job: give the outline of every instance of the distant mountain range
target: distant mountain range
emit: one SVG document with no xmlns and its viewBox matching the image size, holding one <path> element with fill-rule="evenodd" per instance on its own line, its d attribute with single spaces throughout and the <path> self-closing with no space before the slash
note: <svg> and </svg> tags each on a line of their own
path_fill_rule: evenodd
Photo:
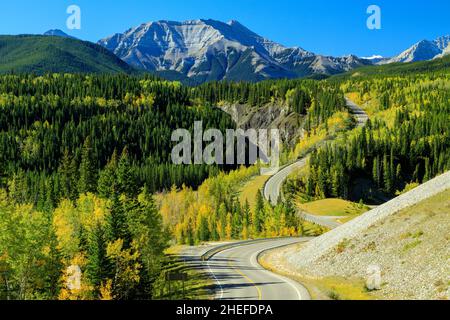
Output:
<svg viewBox="0 0 450 320">
<path fill-rule="evenodd" d="M 158 74 L 170 80 L 179 80 L 185 83 L 194 84 L 217 80 L 246 81 L 258 81 L 268 79 L 288 78 L 321 77 L 338 74 L 368 66 L 433 60 L 450 54 L 450 36 L 444 36 L 432 41 L 422 40 L 397 56 L 388 59 L 380 56 L 360 57 L 353 55 L 341 57 L 333 57 L 316 54 L 298 47 L 289 48 L 258 35 L 236 21 L 225 23 L 213 20 L 193 20 L 184 22 L 162 21 L 146 23 L 101 40 L 96 44 L 79 40 L 58 29 L 49 30 L 42 36 L 0 36 L 0 72 L 33 72 L 37 73 L 54 72 L 120 72 L 133 73 L 138 69 Z"/>
<path fill-rule="evenodd" d="M 134 67 L 176 78 L 187 78 L 194 82 L 203 82 L 213 80 L 248 80 L 253 81 L 277 78 L 292 78 L 338 74 L 364 66 L 403 62 L 401 63 L 431 60 L 450 53 L 450 36 L 441 37 L 433 41 L 422 40 L 396 57 L 388 58 L 377 56 L 362 58 L 352 55 L 341 57 L 334 57 L 319 55 L 305 50 L 299 47 L 288 48 L 258 35 L 236 21 L 225 23 L 213 20 L 194 20 L 184 22 L 162 21 L 146 23 L 101 40 L 97 43 L 103 46 Z"/>
</svg>

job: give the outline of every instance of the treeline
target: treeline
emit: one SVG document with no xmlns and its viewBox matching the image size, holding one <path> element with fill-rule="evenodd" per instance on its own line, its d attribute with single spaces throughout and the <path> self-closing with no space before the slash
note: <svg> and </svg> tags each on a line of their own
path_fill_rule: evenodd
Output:
<svg viewBox="0 0 450 320">
<path fill-rule="evenodd" d="M 336 143 L 330 144 L 313 153 L 310 160 L 310 173 L 300 189 L 308 195 L 315 197 L 337 197 L 348 198 L 352 182 L 361 177 L 370 179 L 377 188 L 390 196 L 402 191 L 408 183 L 422 183 L 450 169 L 450 94 L 448 90 L 448 79 L 427 76 L 415 77 L 364 80 L 359 82 L 355 80 L 343 86 L 350 92 L 356 93 L 361 101 L 368 101 L 373 120 L 368 123 L 367 127 L 346 136 Z"/>
</svg>

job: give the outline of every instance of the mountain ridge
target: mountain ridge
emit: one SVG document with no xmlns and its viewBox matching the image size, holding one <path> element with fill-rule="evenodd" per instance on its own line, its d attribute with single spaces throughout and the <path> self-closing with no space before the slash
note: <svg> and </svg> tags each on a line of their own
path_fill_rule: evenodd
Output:
<svg viewBox="0 0 450 320">
<path fill-rule="evenodd" d="M 42 35 L 47 36 L 53 36 L 66 38 L 77 39 L 76 37 L 71 36 L 59 29 L 51 29 L 49 30 Z"/>
<path fill-rule="evenodd" d="M 331 57 L 314 54 L 299 47 L 289 48 L 258 35 L 234 19 L 226 23 L 209 19 L 200 19 L 181 22 L 163 20 L 145 23 L 127 30 L 123 33 L 118 33 L 97 42 L 131 65 L 148 71 L 165 72 L 177 72 L 195 81 L 200 82 L 215 80 L 246 80 L 255 81 L 267 79 L 304 77 L 318 74 L 329 75 L 351 70 L 356 67 L 370 64 L 370 62 L 354 56 L 340 57 Z"/>
<path fill-rule="evenodd" d="M 450 35 L 445 35 L 447 36 L 442 36 L 432 41 L 424 39 L 416 43 L 412 46 L 398 55 L 389 59 L 382 60 L 377 64 L 387 64 L 400 62 L 405 63 L 411 62 L 426 61 L 432 60 L 438 57 L 441 57 L 447 54 L 450 51 L 447 51 L 450 46 Z"/>
<path fill-rule="evenodd" d="M 16 36 L 0 36 L 0 73 L 33 73 L 37 74 L 52 73 L 134 73 L 134 69 L 104 48 L 93 43 L 60 36 L 28 35 L 20 35 Z"/>
<path fill-rule="evenodd" d="M 69 45 L 71 52 L 91 50 L 92 56 L 87 55 L 88 63 L 86 64 L 76 56 L 64 50 L 58 50 L 49 43 L 50 49 L 47 53 L 43 47 L 38 54 L 31 49 L 28 59 L 25 52 L 19 52 L 19 56 L 5 56 L 0 59 L 0 72 L 15 70 L 25 72 L 29 71 L 42 73 L 59 71 L 64 72 L 105 72 L 130 70 L 134 68 L 153 73 L 169 80 L 180 81 L 186 84 L 195 85 L 210 81 L 248 81 L 255 82 L 268 79 L 293 78 L 322 78 L 351 71 L 357 68 L 423 61 L 432 61 L 450 54 L 450 36 L 442 36 L 434 40 L 421 40 L 395 57 L 387 58 L 377 55 L 369 57 L 358 57 L 354 55 L 335 57 L 317 54 L 306 50 L 299 46 L 287 47 L 257 34 L 236 20 L 232 20 L 226 23 L 210 19 L 199 19 L 181 22 L 166 20 L 144 23 L 103 39 L 96 44 L 79 40 L 58 29 L 49 30 L 42 35 L 50 42 L 59 39 L 78 41 Z M 26 35 L 18 35 L 17 41 L 22 41 Z M 115 66 L 107 66 L 104 58 Z M 42 61 L 36 63 L 37 54 Z M 100 57 L 100 63 L 95 62 L 96 57 Z M 35 37 L 36 45 L 40 42 Z"/>
</svg>

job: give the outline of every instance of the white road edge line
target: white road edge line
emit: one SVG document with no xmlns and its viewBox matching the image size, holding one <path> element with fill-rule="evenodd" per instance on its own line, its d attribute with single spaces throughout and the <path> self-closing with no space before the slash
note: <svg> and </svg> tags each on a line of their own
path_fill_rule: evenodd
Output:
<svg viewBox="0 0 450 320">
<path fill-rule="evenodd" d="M 258 263 L 257 258 L 259 254 L 266 250 L 261 250 L 263 251 L 257 252 L 251 257 L 251 262 L 252 266 L 263 271 L 280 280 L 289 284 L 296 292 L 299 299 L 300 300 L 305 300 L 302 295 L 297 286 L 293 282 L 292 280 L 274 273 L 267 270 L 262 266 Z"/>
<path fill-rule="evenodd" d="M 288 283 L 296 292 L 298 296 L 299 300 L 303 301 L 304 300 L 309 300 L 310 298 L 309 293 L 307 297 L 303 297 L 299 289 L 298 291 L 298 286 L 303 286 L 295 281 L 283 276 L 274 273 L 267 270 L 261 265 L 258 263 L 257 258 L 261 253 L 269 249 L 265 249 L 257 252 L 250 258 L 250 262 L 252 266 L 263 271 L 268 274 L 277 278 L 284 282 Z M 222 300 L 224 296 L 224 292 L 223 287 L 213 271 L 210 264 L 211 260 L 208 260 L 206 263 L 208 267 L 210 273 L 213 277 L 217 284 L 220 289 L 220 294 L 219 298 L 214 300 Z M 233 248 L 226 249 L 220 252 L 221 254 L 230 251 L 234 250 L 242 247 L 231 247 Z M 278 246 L 278 245 L 271 248 L 271 249 L 275 249 L 283 246 L 284 245 Z M 296 242 L 292 243 L 293 244 Z M 216 296 L 217 298 L 217 293 Z"/>
<path fill-rule="evenodd" d="M 214 299 L 217 300 L 222 300 L 224 295 L 224 292 L 222 284 L 220 282 L 213 271 L 212 271 L 210 263 L 210 260 L 207 261 L 207 267 L 208 265 L 209 272 L 213 277 L 216 283 L 220 289 L 220 295 L 218 299 Z"/>
</svg>

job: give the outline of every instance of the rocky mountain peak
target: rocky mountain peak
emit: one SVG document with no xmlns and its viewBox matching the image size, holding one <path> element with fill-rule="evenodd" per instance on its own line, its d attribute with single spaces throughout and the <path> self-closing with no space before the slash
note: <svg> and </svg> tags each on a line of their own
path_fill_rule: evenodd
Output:
<svg viewBox="0 0 450 320">
<path fill-rule="evenodd" d="M 363 64 L 363 61 L 355 56 L 343 58 L 338 58 L 319 56 L 298 47 L 290 48 L 260 36 L 252 31 L 236 20 L 232 20 L 227 23 L 210 19 L 206 20 L 201 19 L 182 22 L 164 21 L 150 22 L 98 41 L 100 44 L 133 66 L 151 71 L 176 73 L 180 77 L 185 77 L 199 83 L 212 80 L 240 80 L 255 81 L 272 78 L 290 78 L 306 76 L 317 73 L 332 74 L 341 72 Z"/>
</svg>

